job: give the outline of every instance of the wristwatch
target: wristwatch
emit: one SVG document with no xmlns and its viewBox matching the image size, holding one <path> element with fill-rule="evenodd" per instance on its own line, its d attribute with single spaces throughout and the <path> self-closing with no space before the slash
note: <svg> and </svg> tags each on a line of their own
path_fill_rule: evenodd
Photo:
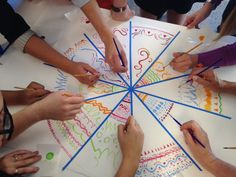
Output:
<svg viewBox="0 0 236 177">
<path fill-rule="evenodd" d="M 212 9 L 216 9 L 217 5 L 218 5 L 216 0 L 206 0 L 207 3 L 211 3 L 212 5 Z"/>
<path fill-rule="evenodd" d="M 127 5 L 123 7 L 116 7 L 112 5 L 111 9 L 115 12 L 122 12 L 126 10 L 127 6 Z"/>
</svg>

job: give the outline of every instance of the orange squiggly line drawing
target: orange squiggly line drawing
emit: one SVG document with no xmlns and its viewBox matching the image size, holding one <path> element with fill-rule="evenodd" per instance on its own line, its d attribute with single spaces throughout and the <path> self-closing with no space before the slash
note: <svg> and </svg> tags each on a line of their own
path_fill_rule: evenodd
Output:
<svg viewBox="0 0 236 177">
<path fill-rule="evenodd" d="M 91 104 L 94 106 L 98 107 L 100 111 L 101 111 L 105 114 L 108 114 L 112 111 L 110 110 L 106 107 L 103 106 L 102 103 L 98 102 L 95 100 L 89 100 L 91 101 L 86 101 L 86 103 Z"/>
<path fill-rule="evenodd" d="M 113 90 L 113 86 L 102 83 L 97 83 L 94 87 L 90 87 L 88 88 L 90 92 L 92 92 L 98 94 L 111 93 Z"/>
<path fill-rule="evenodd" d="M 134 68 L 135 69 L 140 71 L 136 74 L 137 77 L 141 74 L 143 66 L 142 63 L 147 60 L 150 64 L 151 60 L 152 62 L 152 58 L 150 58 L 150 53 L 147 49 L 143 48 L 140 48 L 138 51 L 138 52 L 140 56 L 144 56 L 145 58 L 138 61 L 138 65 L 135 65 Z"/>
<path fill-rule="evenodd" d="M 205 102 L 206 102 L 205 107 L 204 105 L 205 110 L 211 111 L 212 101 L 211 102 L 212 95 L 211 90 L 207 88 L 204 88 L 206 93 L 206 97 Z"/>
</svg>

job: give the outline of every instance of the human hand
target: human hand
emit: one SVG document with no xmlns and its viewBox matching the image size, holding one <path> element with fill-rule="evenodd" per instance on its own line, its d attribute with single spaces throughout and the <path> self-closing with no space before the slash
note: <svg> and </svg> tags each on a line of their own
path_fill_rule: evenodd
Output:
<svg viewBox="0 0 236 177">
<path fill-rule="evenodd" d="M 204 72 L 198 76 L 197 74 L 203 70 L 203 68 L 194 68 L 189 77 L 191 79 L 199 84 L 203 85 L 203 86 L 207 87 L 216 92 L 218 92 L 222 91 L 223 87 L 222 89 L 220 82 L 219 84 L 219 80 L 212 69 L 210 69 Z"/>
<path fill-rule="evenodd" d="M 204 168 L 209 169 L 211 164 L 216 160 L 216 158 L 213 154 L 211 149 L 210 144 L 207 133 L 202 129 L 198 123 L 192 120 L 183 124 L 180 129 L 183 132 L 185 141 L 192 153 L 195 158 Z M 206 147 L 204 148 L 197 142 L 192 138 L 192 134 L 193 135 Z"/>
<path fill-rule="evenodd" d="M 96 83 L 100 76 L 100 73 L 93 68 L 87 64 L 82 62 L 78 62 L 73 64 L 73 68 L 71 68 L 70 73 L 71 74 L 78 79 L 81 83 L 86 84 L 90 86 L 91 86 Z"/>
<path fill-rule="evenodd" d="M 67 92 L 63 91 L 59 91 L 51 94 L 34 105 L 32 106 L 35 106 L 36 115 L 38 115 L 38 121 L 46 119 L 62 120 L 61 121 L 72 119 L 75 118 L 76 114 L 80 112 L 81 111 L 80 109 L 83 103 L 84 99 L 81 95 L 74 94 Z"/>
<path fill-rule="evenodd" d="M 170 62 L 170 67 L 171 65 L 173 69 L 179 72 L 184 72 L 193 67 L 197 64 L 198 60 L 198 55 L 184 54 L 186 53 L 175 52 L 177 53 L 173 53 L 173 55 L 174 59 Z"/>
<path fill-rule="evenodd" d="M 126 164 L 131 167 L 134 167 L 134 169 L 137 169 L 139 162 L 143 145 L 144 139 L 144 135 L 142 130 L 138 123 L 137 123 L 133 117 L 129 117 L 127 121 L 126 125 L 119 125 L 118 128 L 118 138 L 120 146 L 122 152 L 123 158 L 122 162 L 125 164 Z"/>
<path fill-rule="evenodd" d="M 52 93 L 48 90 L 46 90 L 44 86 L 36 82 L 31 82 L 27 87 L 26 89 L 22 90 L 22 93 L 19 99 L 20 100 L 22 104 L 24 104 L 28 105 L 33 103 L 42 99 L 50 93 Z"/>
<path fill-rule="evenodd" d="M 186 19 L 183 25 L 190 29 L 198 26 L 198 24 L 199 24 L 205 19 L 209 16 L 212 10 L 212 6 L 211 3 L 205 3 L 205 4 L 202 8 L 191 15 L 186 17 Z"/>
<path fill-rule="evenodd" d="M 18 150 L 7 154 L 0 158 L 0 171 L 2 171 L 7 174 L 12 175 L 19 175 L 36 173 L 39 169 L 38 167 L 33 166 L 31 165 L 41 160 L 41 156 L 39 155 L 38 151 L 32 152 L 33 151 L 23 150 Z"/>
<path fill-rule="evenodd" d="M 123 48 L 120 43 L 119 40 L 114 37 L 114 41 L 115 40 L 121 55 L 124 65 L 123 67 L 121 61 L 121 60 L 118 53 L 114 43 L 113 38 L 111 38 L 108 40 L 107 40 L 108 42 L 105 41 L 104 43 L 105 45 L 105 53 L 106 61 L 109 65 L 112 71 L 116 72 L 117 73 L 121 72 L 123 73 L 127 71 L 128 70 L 127 65 L 127 60 L 126 55 Z"/>
</svg>

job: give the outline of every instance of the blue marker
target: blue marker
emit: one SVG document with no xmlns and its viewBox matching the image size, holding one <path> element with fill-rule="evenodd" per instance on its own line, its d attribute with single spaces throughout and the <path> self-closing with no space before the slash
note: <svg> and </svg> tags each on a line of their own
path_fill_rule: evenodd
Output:
<svg viewBox="0 0 236 177">
<path fill-rule="evenodd" d="M 114 43 L 117 51 L 122 64 L 122 66 L 125 66 L 120 52 L 118 48 L 117 44 L 114 38 L 113 39 Z"/>
</svg>

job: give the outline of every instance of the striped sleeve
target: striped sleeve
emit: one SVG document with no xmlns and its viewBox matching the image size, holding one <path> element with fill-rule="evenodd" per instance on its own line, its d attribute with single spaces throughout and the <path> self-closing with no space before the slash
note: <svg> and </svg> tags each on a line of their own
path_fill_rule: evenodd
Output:
<svg viewBox="0 0 236 177">
<path fill-rule="evenodd" d="M 13 44 L 14 47 L 18 48 L 23 51 L 24 51 L 24 48 L 29 39 L 34 35 L 35 35 L 35 32 L 31 31 L 33 30 L 29 30 L 27 31 L 19 37 L 17 38 Z"/>
</svg>

